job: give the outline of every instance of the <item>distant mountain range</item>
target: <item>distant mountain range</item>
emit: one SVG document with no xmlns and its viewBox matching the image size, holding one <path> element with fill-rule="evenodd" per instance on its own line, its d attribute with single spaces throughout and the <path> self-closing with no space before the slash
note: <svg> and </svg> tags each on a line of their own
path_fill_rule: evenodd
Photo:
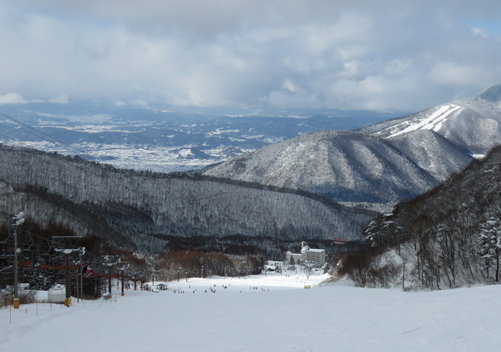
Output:
<svg viewBox="0 0 501 352">
<path fill-rule="evenodd" d="M 268 111 L 243 109 L 228 109 L 224 111 L 204 109 L 188 112 L 157 109 L 113 107 L 71 104 L 66 105 L 31 103 L 12 106 L 6 105 L 0 106 L 0 143 L 80 156 L 87 160 L 107 163 L 120 168 L 166 172 L 175 172 L 193 170 L 272 144 L 293 138 L 301 134 L 328 129 L 356 129 L 396 115 L 391 113 L 313 109 L 308 110 L 286 109 Z"/>
<path fill-rule="evenodd" d="M 459 171 L 471 162 L 474 156 L 482 156 L 494 146 L 501 143 L 501 85 L 497 85 L 482 92 L 476 97 L 440 105 L 406 117 L 384 121 L 361 129 L 357 132 L 335 131 L 322 131 L 304 135 L 233 158 L 221 164 L 202 170 L 206 175 L 304 190 L 323 195 L 337 202 L 374 203 L 393 203 L 414 197 L 444 181 L 451 174 Z"/>
</svg>

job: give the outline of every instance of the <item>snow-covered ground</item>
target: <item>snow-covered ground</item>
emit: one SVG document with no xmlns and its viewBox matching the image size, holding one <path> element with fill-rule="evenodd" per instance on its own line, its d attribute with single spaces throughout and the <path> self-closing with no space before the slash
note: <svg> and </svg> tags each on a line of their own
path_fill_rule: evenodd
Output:
<svg viewBox="0 0 501 352">
<path fill-rule="evenodd" d="M 317 285 L 327 277 L 323 275 L 309 277 L 290 275 L 269 274 L 242 278 L 183 279 L 169 283 L 169 290 L 156 293 L 144 291 L 126 291 L 124 298 L 114 291 L 114 299 L 75 303 L 69 308 L 47 304 L 34 305 L 26 305 L 13 312 L 10 324 L 10 309 L 0 309 L 0 351 L 122 351 L 393 351 L 498 351 L 501 345 L 501 320 L 499 316 L 501 305 L 501 286 L 489 286 L 430 292 L 403 292 L 396 290 L 356 288 L 339 284 Z M 305 284 L 315 286 L 311 289 L 304 289 Z"/>
</svg>

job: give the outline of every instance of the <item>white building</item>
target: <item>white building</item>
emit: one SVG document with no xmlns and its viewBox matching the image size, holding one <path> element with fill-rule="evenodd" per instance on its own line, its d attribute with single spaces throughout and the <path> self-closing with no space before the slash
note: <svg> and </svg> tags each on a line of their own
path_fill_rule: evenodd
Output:
<svg viewBox="0 0 501 352">
<path fill-rule="evenodd" d="M 291 253 L 290 251 L 286 253 L 286 262 L 288 265 L 291 261 L 292 257 L 295 265 L 296 264 L 307 261 L 317 263 L 318 266 L 322 266 L 326 262 L 325 257 L 325 249 L 315 249 L 311 248 L 304 243 L 306 242 L 302 242 L 301 253 Z"/>
<path fill-rule="evenodd" d="M 325 250 L 323 249 L 312 249 L 308 247 L 307 248 L 303 253 L 303 249 L 302 251 L 302 255 L 303 261 L 317 262 L 318 266 L 321 266 L 326 263 L 325 258 Z"/>
<path fill-rule="evenodd" d="M 302 260 L 302 254 L 300 253 L 293 253 L 289 251 L 286 254 L 286 260 L 285 262 L 287 265 L 291 263 L 291 256 L 293 260 L 294 265 L 295 264 L 299 264 Z"/>
</svg>

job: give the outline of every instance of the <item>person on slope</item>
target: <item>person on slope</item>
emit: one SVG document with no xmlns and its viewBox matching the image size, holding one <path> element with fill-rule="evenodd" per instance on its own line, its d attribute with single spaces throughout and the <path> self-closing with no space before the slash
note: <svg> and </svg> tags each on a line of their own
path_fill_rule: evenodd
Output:
<svg viewBox="0 0 501 352">
<path fill-rule="evenodd" d="M 7 267 L 8 265 L 7 261 L 8 259 L 7 254 L 6 254 L 4 249 L 2 249 L 2 251 L 0 255 L 0 263 L 2 263 L 2 267 Z"/>
</svg>

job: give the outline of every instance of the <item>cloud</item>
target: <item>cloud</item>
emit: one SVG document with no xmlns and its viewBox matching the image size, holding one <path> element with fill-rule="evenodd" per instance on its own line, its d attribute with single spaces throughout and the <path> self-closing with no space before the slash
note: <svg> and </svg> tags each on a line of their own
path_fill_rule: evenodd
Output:
<svg viewBox="0 0 501 352">
<path fill-rule="evenodd" d="M 60 94 L 59 96 L 54 98 L 48 99 L 49 104 L 50 103 L 63 104 L 68 104 L 69 102 L 68 98 L 69 99 L 68 95 L 64 94 Z"/>
<path fill-rule="evenodd" d="M 472 27 L 471 30 L 472 34 L 478 36 L 485 38 L 489 37 L 488 36 L 488 32 L 485 30 L 479 27 Z"/>
<path fill-rule="evenodd" d="M 464 0 L 431 1 L 355 0 L 348 2 L 316 0 L 233 0 L 143 1 L 140 7 L 131 0 L 122 0 L 119 7 L 110 1 L 6 0 L 0 3 L 0 46 L 10 54 L 1 58 L 3 69 L 0 92 L 17 91 L 29 100 L 68 103 L 69 99 L 106 101 L 112 104 L 202 106 L 302 106 L 353 109 L 414 110 L 447 101 L 462 94 L 468 96 L 501 81 L 499 36 L 487 25 L 499 22 L 501 3 L 483 0 L 474 3 Z"/>
<path fill-rule="evenodd" d="M 23 97 L 19 94 L 15 93 L 8 93 L 8 94 L 1 96 L 0 97 L 0 105 L 7 104 L 25 104 L 27 103 Z"/>
<path fill-rule="evenodd" d="M 149 104 L 144 100 L 140 99 L 136 99 L 136 100 L 129 101 L 130 104 L 134 106 L 138 106 L 145 107 Z"/>
</svg>

